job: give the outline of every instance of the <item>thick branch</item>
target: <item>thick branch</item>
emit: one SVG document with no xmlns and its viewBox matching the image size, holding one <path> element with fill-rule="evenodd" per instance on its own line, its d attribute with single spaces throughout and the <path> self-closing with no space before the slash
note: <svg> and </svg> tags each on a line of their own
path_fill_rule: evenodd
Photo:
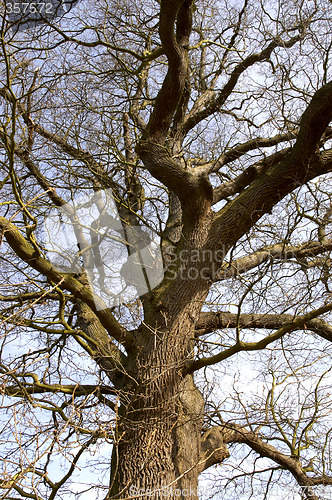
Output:
<svg viewBox="0 0 332 500">
<path fill-rule="evenodd" d="M 288 314 L 242 314 L 238 315 L 233 313 L 225 312 L 202 312 L 196 326 L 196 331 L 198 336 L 204 335 L 212 332 L 218 329 L 238 328 L 263 329 L 279 329 L 290 323 L 294 320 L 294 315 Z M 332 326 L 327 322 L 319 318 L 314 318 L 306 322 L 300 329 L 310 330 L 323 338 L 332 342 Z"/>
<path fill-rule="evenodd" d="M 0 228 L 9 245 L 18 257 L 46 277 L 72 293 L 78 299 L 82 300 L 91 308 L 110 335 L 120 342 L 124 344 L 129 341 L 126 330 L 120 325 L 111 313 L 109 309 L 105 308 L 105 304 L 98 298 L 93 296 L 90 290 L 71 275 L 66 273 L 62 273 L 52 266 L 52 264 L 35 251 L 22 235 L 18 229 L 6 218 L 0 217 Z"/>
<path fill-rule="evenodd" d="M 323 244 L 317 241 L 308 242 L 297 246 L 286 245 L 281 243 L 268 247 L 260 249 L 249 255 L 237 259 L 221 269 L 215 277 L 215 281 L 221 281 L 235 277 L 257 267 L 262 263 L 274 260 L 283 261 L 293 259 L 299 262 L 300 265 L 305 265 L 304 259 L 320 255 L 332 250 L 332 240 L 328 240 L 326 239 Z"/>
<path fill-rule="evenodd" d="M 90 153 L 78 147 L 75 147 L 69 144 L 66 140 L 55 133 L 50 132 L 39 124 L 34 122 L 30 114 L 21 102 L 15 98 L 15 103 L 16 103 L 25 123 L 29 129 L 50 141 L 57 146 L 64 152 L 73 158 L 86 164 L 90 170 L 97 179 L 99 184 L 106 188 L 118 189 L 116 185 L 100 163 L 98 163 Z M 14 152 L 26 165 L 36 178 L 41 186 L 45 185 L 44 188 L 47 189 L 48 180 L 40 173 L 37 173 L 36 168 L 31 160 L 29 155 L 30 151 L 26 150 L 21 150 L 16 147 Z M 0 89 L 0 95 L 9 102 L 14 103 L 14 96 L 9 92 L 7 88 L 4 87 Z M 60 198 L 52 200 L 58 206 L 63 203 Z M 3 140 L 6 139 L 3 133 L 0 136 Z"/>
<path fill-rule="evenodd" d="M 166 148 L 158 144 L 148 141 L 141 141 L 137 148 L 140 157 L 151 174 L 177 195 L 186 213 L 185 206 L 190 212 L 189 217 L 196 218 L 202 212 L 206 211 L 211 204 L 212 200 L 212 188 L 206 176 L 201 174 L 197 174 L 192 170 L 183 169 L 180 164 L 173 160 Z"/>
<path fill-rule="evenodd" d="M 219 427 L 213 427 L 204 432 L 201 438 L 201 446 L 200 469 L 200 473 L 214 465 L 219 464 L 231 455 L 224 441 L 222 432 L 221 432 Z"/>
<path fill-rule="evenodd" d="M 180 164 L 173 160 L 170 154 L 164 145 L 174 114 L 181 100 L 187 77 L 187 53 L 192 20 L 192 0 L 179 0 L 175 2 L 170 0 L 162 0 L 160 15 L 160 36 L 168 61 L 168 72 L 156 99 L 155 105 L 145 132 L 142 139 L 136 149 L 145 166 L 152 175 L 177 195 L 184 208 L 184 216 L 188 215 L 186 220 L 195 219 L 202 213 L 206 211 L 212 200 L 212 189 L 208 180 L 205 175 L 197 174 L 183 168 Z M 191 206 L 188 214 L 185 208 Z M 175 21 L 177 22 L 175 33 Z"/>
<path fill-rule="evenodd" d="M 304 470 L 298 457 L 289 456 L 279 451 L 273 446 L 263 441 L 255 432 L 247 430 L 242 426 L 232 423 L 226 423 L 221 426 L 215 427 L 213 428 L 215 433 L 219 431 L 221 435 L 221 438 L 224 443 L 243 443 L 247 445 L 262 457 L 266 457 L 279 464 L 282 468 L 286 469 L 290 472 L 301 487 L 301 490 L 308 500 L 319 500 L 311 488 L 313 486 L 319 484 L 324 484 L 324 481 L 318 482 L 321 478 L 310 478 Z"/>
<path fill-rule="evenodd" d="M 168 70 L 165 79 L 156 99 L 155 105 L 145 132 L 143 139 L 149 139 L 162 145 L 166 137 L 173 118 L 173 116 L 183 92 L 187 73 L 187 53 L 192 20 L 192 0 L 161 0 L 160 18 L 159 25 L 159 33 L 163 48 L 168 60 Z M 175 23 L 177 19 L 176 35 L 175 32 Z"/>
<path fill-rule="evenodd" d="M 92 342 L 86 340 L 92 352 L 93 358 L 106 373 L 108 377 L 116 388 L 119 388 L 123 386 L 125 378 L 125 367 L 127 363 L 127 358 L 111 341 L 107 333 L 96 315 L 87 304 L 81 301 L 78 301 L 77 306 L 78 324 L 86 335 L 91 338 Z"/>
<path fill-rule="evenodd" d="M 260 160 L 247 168 L 235 178 L 226 182 L 214 189 L 213 204 L 242 191 L 269 168 L 283 160 L 287 154 L 291 152 L 291 148 L 289 147 L 274 153 Z M 269 147 L 297 137 L 297 132 L 289 132 L 284 134 L 279 134 L 269 139 L 261 139 L 251 140 L 236 147 L 226 152 L 213 164 L 202 168 L 198 167 L 198 171 L 216 172 L 223 166 L 231 162 L 242 156 L 249 151 L 261 147 Z M 324 134 L 320 145 L 322 146 L 332 135 L 331 127 L 328 127 L 326 133 Z M 324 156 L 321 157 L 323 161 Z"/>
<path fill-rule="evenodd" d="M 268 345 L 280 339 L 288 333 L 304 328 L 309 321 L 322 315 L 332 310 L 332 304 L 330 303 L 303 315 L 296 317 L 290 322 L 285 324 L 275 332 L 256 342 L 245 342 L 239 341 L 230 347 L 215 355 L 199 359 L 195 361 L 189 361 L 186 365 L 186 370 L 188 374 L 206 366 L 210 366 L 220 362 L 240 352 L 246 352 L 265 349 Z"/>
<path fill-rule="evenodd" d="M 291 148 L 286 148 L 267 157 L 252 165 L 247 168 L 233 180 L 230 180 L 224 183 L 213 190 L 213 204 L 215 204 L 222 200 L 241 192 L 270 167 L 281 161 L 290 152 Z"/>
<path fill-rule="evenodd" d="M 296 131 L 291 131 L 268 138 L 264 138 L 258 137 L 250 140 L 231 149 L 222 155 L 218 160 L 209 170 L 210 173 L 216 172 L 223 166 L 239 158 L 248 152 L 256 149 L 262 147 L 271 147 L 285 141 L 289 141 L 296 138 Z M 276 154 L 283 153 L 280 152 Z"/>
<path fill-rule="evenodd" d="M 41 299 L 54 300 L 59 301 L 59 295 L 55 293 L 49 292 L 47 291 L 30 292 L 14 295 L 0 295 L 0 302 L 15 302 L 19 304 L 17 305 L 22 305 L 23 303 L 28 301 Z M 70 296 L 66 297 L 70 299 Z"/>
<path fill-rule="evenodd" d="M 38 124 L 33 123 L 34 131 L 60 148 L 64 152 L 73 158 L 86 164 L 91 172 L 96 178 L 99 184 L 104 188 L 112 188 L 113 190 L 117 190 L 117 186 L 104 169 L 102 165 L 96 161 L 94 157 L 88 152 L 80 148 L 75 147 L 71 145 L 64 139 L 58 135 L 50 132 Z M 24 112 L 23 117 L 26 123 L 28 123 L 28 118 Z"/>
<path fill-rule="evenodd" d="M 295 145 L 285 159 L 271 167 L 254 182 L 234 200 L 226 205 L 220 212 L 211 228 L 212 239 L 216 241 L 214 245 L 218 245 L 217 239 L 232 246 L 253 226 L 262 215 L 271 212 L 272 208 L 284 197 L 298 187 L 319 175 L 329 172 L 332 168 L 332 151 L 330 150 L 319 153 L 318 149 L 321 137 L 332 118 L 332 81 L 317 91 L 307 109 L 304 113 L 300 125 L 300 130 Z"/>
<path fill-rule="evenodd" d="M 11 385 L 1 388 L 1 393 L 7 396 L 23 397 L 27 394 L 33 395 L 36 394 L 50 393 L 57 394 L 59 393 L 64 394 L 68 394 L 77 397 L 83 396 L 97 392 L 104 394 L 115 394 L 115 391 L 108 387 L 101 387 L 93 385 L 87 385 L 73 384 L 69 385 L 55 384 L 48 384 L 42 383 L 38 380 L 32 384 L 23 382 L 18 386 Z"/>
<path fill-rule="evenodd" d="M 218 111 L 223 105 L 234 89 L 241 75 L 250 67 L 256 63 L 266 61 L 269 59 L 273 51 L 278 47 L 291 48 L 293 45 L 304 37 L 305 30 L 303 29 L 301 33 L 286 42 L 278 38 L 274 40 L 264 49 L 261 52 L 253 54 L 247 57 L 240 63 L 236 65 L 228 81 L 220 92 L 216 97 L 214 91 L 208 90 L 197 100 L 192 110 L 189 114 L 183 126 L 183 137 L 195 126 L 203 120 Z"/>
<path fill-rule="evenodd" d="M 65 200 L 57 194 L 56 190 L 51 186 L 49 182 L 46 178 L 40 171 L 32 160 L 31 160 L 29 152 L 26 150 L 22 150 L 15 148 L 14 152 L 16 156 L 20 159 L 30 172 L 34 176 L 38 183 L 47 193 L 50 199 L 56 207 L 60 207 L 66 204 Z"/>
</svg>

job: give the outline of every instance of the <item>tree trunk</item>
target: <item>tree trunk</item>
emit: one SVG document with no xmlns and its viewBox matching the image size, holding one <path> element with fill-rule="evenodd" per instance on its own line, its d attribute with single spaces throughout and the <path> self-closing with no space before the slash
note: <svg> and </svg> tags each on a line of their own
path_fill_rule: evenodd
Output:
<svg viewBox="0 0 332 500">
<path fill-rule="evenodd" d="M 203 419 L 203 401 L 200 393 L 194 386 L 190 376 L 182 382 L 183 389 L 176 405 L 172 397 L 169 405 L 155 404 L 155 408 L 143 408 L 139 411 L 127 411 L 125 416 L 121 415 L 123 419 L 119 426 L 119 433 L 124 432 L 120 437 L 119 447 L 114 448 L 113 464 L 112 462 L 114 483 L 111 495 L 117 494 L 120 499 L 130 496 L 153 499 L 167 498 L 172 499 L 185 498 L 198 499 L 197 492 L 200 456 L 201 426 Z"/>
<path fill-rule="evenodd" d="M 113 454 L 111 496 L 116 494 L 120 498 L 138 495 L 142 498 L 157 499 L 166 497 L 170 499 L 188 498 L 197 499 L 198 475 L 200 471 L 201 435 L 204 411 L 204 402 L 199 390 L 195 387 L 192 375 L 186 375 L 184 370 L 185 362 L 193 357 L 194 341 L 194 328 L 198 317 L 201 301 L 206 295 L 206 281 L 201 280 L 200 287 L 197 281 L 180 280 L 171 283 L 166 296 L 162 291 L 159 297 L 178 297 L 166 303 L 155 298 L 146 307 L 145 315 L 147 319 L 154 318 L 154 327 L 145 326 L 138 331 L 130 357 L 133 362 L 128 368 L 130 382 L 121 406 L 118 425 L 118 441 Z"/>
<path fill-rule="evenodd" d="M 186 214 L 188 231 L 184 228 L 181 241 L 177 244 L 176 257 L 171 263 L 160 286 L 143 298 L 144 310 L 144 321 L 138 331 L 128 351 L 127 380 L 129 381 L 122 399 L 113 454 L 110 496 L 146 498 L 150 500 L 164 498 L 197 500 L 198 475 L 204 468 L 205 457 L 201 457 L 201 440 L 204 409 L 204 401 L 192 378 L 185 370 L 186 362 L 193 359 L 195 346 L 194 333 L 201 309 L 211 284 L 209 277 L 214 264 L 212 252 L 207 250 L 212 219 L 209 202 L 200 203 L 201 210 Z M 199 196 L 205 197 L 198 191 Z"/>
</svg>

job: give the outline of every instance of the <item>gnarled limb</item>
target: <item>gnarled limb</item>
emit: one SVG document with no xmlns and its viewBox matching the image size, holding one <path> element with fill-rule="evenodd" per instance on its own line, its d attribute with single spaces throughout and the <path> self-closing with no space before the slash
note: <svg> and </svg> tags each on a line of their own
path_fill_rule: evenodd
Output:
<svg viewBox="0 0 332 500">
<path fill-rule="evenodd" d="M 270 167 L 282 161 L 291 151 L 291 146 L 276 152 L 260 160 L 256 163 L 251 165 L 235 178 L 226 182 L 216 187 L 213 191 L 213 204 L 241 192 L 262 174 L 267 171 Z M 223 166 L 235 160 L 251 150 L 261 147 L 269 147 L 284 141 L 293 139 L 297 137 L 296 131 L 283 134 L 279 134 L 269 139 L 262 139 L 258 138 L 239 145 L 223 154 L 214 164 L 202 167 L 197 167 L 197 171 L 205 171 L 216 172 Z M 321 146 L 331 137 L 332 131 L 329 126 L 321 142 Z M 322 161 L 329 161 L 326 155 L 327 151 L 320 156 Z"/>
<path fill-rule="evenodd" d="M 242 73 L 255 64 L 255 63 L 267 61 L 270 57 L 273 51 L 278 47 L 291 48 L 299 41 L 305 37 L 305 26 L 303 26 L 299 35 L 293 37 L 289 40 L 285 41 L 277 37 L 264 49 L 261 52 L 252 54 L 236 65 L 229 79 L 217 96 L 213 90 L 208 90 L 202 94 L 188 114 L 182 128 L 183 137 L 194 127 L 203 120 L 216 112 L 221 108 L 233 91 Z"/>
<path fill-rule="evenodd" d="M 207 212 L 212 202 L 212 188 L 206 176 L 194 172 L 183 168 L 179 163 L 173 160 L 166 148 L 156 143 L 149 141 L 141 141 L 137 147 L 137 151 L 144 164 L 153 176 L 165 185 L 177 195 L 183 207 L 184 215 L 186 214 L 188 219 L 193 221 L 198 218 L 202 214 Z"/>
<path fill-rule="evenodd" d="M 94 297 L 88 288 L 71 275 L 59 271 L 47 260 L 39 254 L 36 251 L 23 236 L 17 227 L 4 217 L 0 217 L 0 228 L 4 237 L 9 245 L 18 257 L 46 277 L 53 281 L 72 293 L 76 298 L 81 300 L 87 304 L 96 315 L 109 334 L 121 343 L 125 344 L 130 341 L 125 328 L 120 325 L 111 313 L 98 298 Z"/>
<path fill-rule="evenodd" d="M 256 432 L 249 430 L 242 426 L 234 423 L 225 423 L 220 426 L 213 427 L 203 434 L 203 443 L 206 435 L 208 440 L 210 435 L 214 437 L 209 441 L 211 457 L 215 456 L 215 462 L 209 463 L 208 460 L 205 464 L 208 468 L 215 463 L 219 463 L 224 460 L 222 449 L 227 449 L 226 444 L 231 443 L 242 443 L 247 445 L 262 457 L 266 457 L 277 463 L 283 468 L 287 469 L 293 476 L 301 488 L 302 492 L 308 500 L 319 500 L 313 491 L 312 487 L 319 484 L 327 484 L 324 477 L 320 477 L 312 478 L 308 476 L 298 457 L 290 456 L 279 451 L 273 446 L 263 441 Z M 217 461 L 218 453 L 220 454 L 220 462 Z M 213 446 L 215 446 L 215 455 L 213 453 Z M 332 478 L 329 478 L 330 482 Z"/>
<path fill-rule="evenodd" d="M 219 311 L 221 312 L 202 312 L 196 325 L 196 335 L 199 336 L 205 335 L 218 329 L 239 328 L 266 329 L 278 329 L 290 323 L 294 320 L 294 315 L 288 314 L 240 314 L 238 315 L 233 313 Z M 314 318 L 305 323 L 300 329 L 309 330 L 327 340 L 332 341 L 332 326 L 327 322 L 320 318 Z"/>
<path fill-rule="evenodd" d="M 273 342 L 280 339 L 288 333 L 301 329 L 311 320 L 316 318 L 332 310 L 332 303 L 328 304 L 303 315 L 293 318 L 291 322 L 287 323 L 271 334 L 256 342 L 247 342 L 239 341 L 230 347 L 215 355 L 208 357 L 198 359 L 198 360 L 187 362 L 186 367 L 187 372 L 191 373 L 203 367 L 213 365 L 222 361 L 240 352 L 245 351 L 261 350 Z"/>
<path fill-rule="evenodd" d="M 319 153 L 318 148 L 322 136 L 332 118 L 332 81 L 318 90 L 304 113 L 300 123 L 300 130 L 295 144 L 291 151 L 282 161 L 271 167 L 236 198 L 222 209 L 211 228 L 211 239 L 217 247 L 219 241 L 227 241 L 230 247 L 257 222 L 262 215 L 269 213 L 276 204 L 288 194 L 304 183 L 324 173 L 331 171 L 332 167 L 332 151 L 330 150 Z"/>
<path fill-rule="evenodd" d="M 229 264 L 223 266 L 215 277 L 215 281 L 222 281 L 239 275 L 247 272 L 270 260 L 283 261 L 293 259 L 301 265 L 305 265 L 304 259 L 324 254 L 332 249 L 332 241 L 326 238 L 323 243 L 316 241 L 307 242 L 300 245 L 287 245 L 282 243 L 260 249 L 251 254 L 244 257 L 240 257 Z"/>
<path fill-rule="evenodd" d="M 230 455 L 229 451 L 224 440 L 224 436 L 222 432 L 220 427 L 212 427 L 203 433 L 201 437 L 201 454 L 199 466 L 201 472 L 207 469 L 216 464 L 219 464 L 229 457 Z"/>
<path fill-rule="evenodd" d="M 145 132 L 143 136 L 144 141 L 148 139 L 163 145 L 171 124 L 173 116 L 183 92 L 187 74 L 187 53 L 192 20 L 192 0 L 161 0 L 160 18 L 159 25 L 159 33 L 163 48 L 168 60 L 168 70 L 162 86 L 155 101 L 155 105 Z M 177 20 L 176 31 L 174 28 Z"/>
<path fill-rule="evenodd" d="M 292 131 L 281 134 L 278 134 L 275 136 L 268 138 L 264 138 L 258 137 L 250 140 L 235 147 L 231 149 L 225 153 L 210 167 L 207 170 L 211 173 L 217 172 L 221 167 L 239 158 L 248 152 L 262 147 L 270 147 L 279 144 L 283 142 L 292 140 L 297 137 L 296 131 Z"/>
<path fill-rule="evenodd" d="M 215 204 L 222 200 L 241 192 L 269 168 L 285 158 L 285 157 L 290 151 L 290 147 L 275 153 L 266 158 L 263 159 L 245 169 L 245 170 L 234 179 L 228 181 L 217 187 L 213 191 L 213 204 Z"/>
</svg>

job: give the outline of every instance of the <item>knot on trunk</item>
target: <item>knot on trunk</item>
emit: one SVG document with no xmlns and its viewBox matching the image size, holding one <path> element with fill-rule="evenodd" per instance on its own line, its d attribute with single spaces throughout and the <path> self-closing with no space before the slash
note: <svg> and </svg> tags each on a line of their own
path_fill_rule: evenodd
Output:
<svg viewBox="0 0 332 500">
<path fill-rule="evenodd" d="M 224 428 L 219 426 L 218 427 L 214 427 L 204 432 L 201 438 L 201 461 L 200 472 L 204 471 L 213 465 L 218 464 L 222 462 L 231 455 L 225 443 L 223 435 Z"/>
</svg>

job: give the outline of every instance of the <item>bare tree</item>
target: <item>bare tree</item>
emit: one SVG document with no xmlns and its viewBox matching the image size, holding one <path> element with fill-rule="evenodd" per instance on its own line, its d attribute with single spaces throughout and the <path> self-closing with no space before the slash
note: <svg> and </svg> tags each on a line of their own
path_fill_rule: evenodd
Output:
<svg viewBox="0 0 332 500">
<path fill-rule="evenodd" d="M 2 4 L 0 116 L 1 166 L 1 315 L 2 461 L 1 498 L 47 500 L 78 497 L 86 491 L 90 498 L 198 499 L 198 477 L 213 478 L 216 489 L 202 493 L 201 498 L 270 498 L 273 487 L 291 488 L 307 499 L 320 499 L 332 484 L 330 442 L 331 427 L 330 378 L 331 324 L 331 255 L 332 85 L 330 79 L 331 5 L 329 1 L 250 1 L 134 0 L 85 0 L 68 12 L 32 25 L 28 18 L 9 17 L 9 1 Z M 88 485 L 77 490 L 77 473 L 84 468 Z"/>
</svg>

